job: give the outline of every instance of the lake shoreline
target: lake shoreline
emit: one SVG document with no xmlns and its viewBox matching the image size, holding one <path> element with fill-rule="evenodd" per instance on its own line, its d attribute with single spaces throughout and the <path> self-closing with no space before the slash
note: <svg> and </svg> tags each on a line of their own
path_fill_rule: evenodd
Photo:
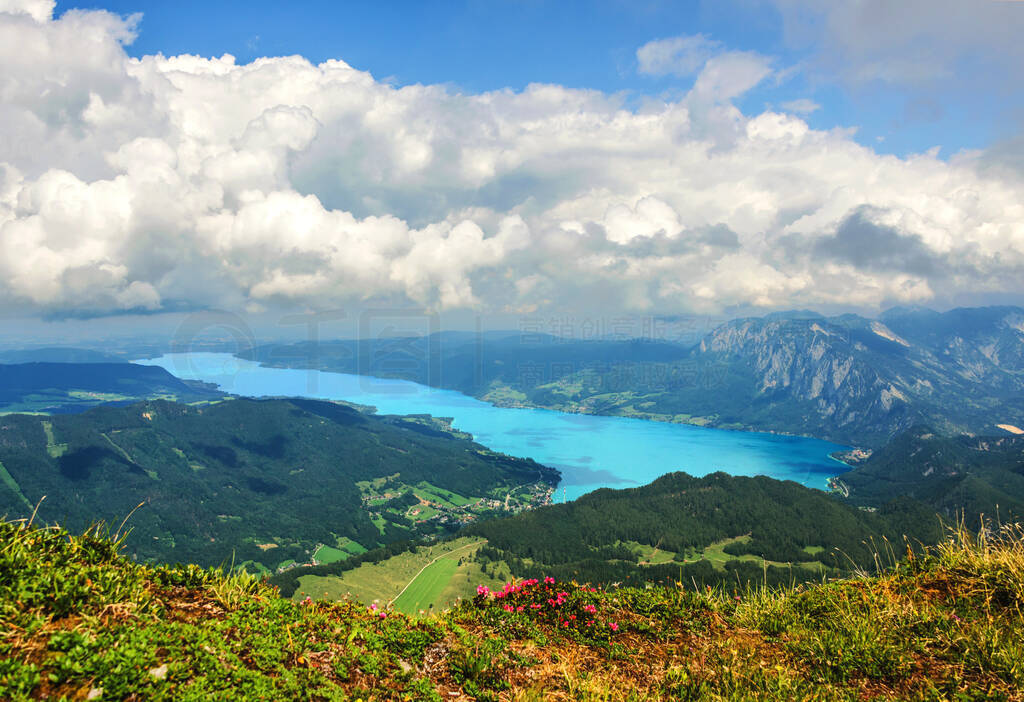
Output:
<svg viewBox="0 0 1024 702">
<path fill-rule="evenodd" d="M 808 434 L 802 434 L 743 424 L 729 423 L 725 424 L 679 419 L 662 414 L 648 413 L 627 414 L 622 412 L 594 410 L 578 405 L 543 405 L 527 401 L 497 401 L 487 398 L 491 391 L 481 394 L 468 394 L 456 389 L 424 384 L 425 387 L 440 391 L 455 392 L 502 409 L 524 409 L 543 410 L 599 417 L 611 417 L 699 427 L 733 432 L 767 434 L 837 443 L 836 439 Z M 253 361 L 235 353 L 235 357 L 245 361 L 258 363 L 260 367 L 283 370 L 312 371 L 342 375 L 351 375 L 379 380 L 396 380 L 413 383 L 417 382 L 397 376 L 384 376 L 356 373 L 349 373 L 323 368 L 292 366 L 265 361 Z M 843 450 L 853 450 L 859 447 L 849 446 Z M 706 416 L 694 419 L 706 419 Z"/>
<path fill-rule="evenodd" d="M 555 466 L 563 475 L 557 491 L 567 502 L 598 488 L 646 484 L 667 473 L 682 471 L 698 477 L 719 471 L 738 476 L 763 475 L 827 491 L 828 480 L 840 472 L 831 454 L 849 447 L 811 437 L 772 432 L 702 426 L 695 423 L 656 421 L 634 416 L 563 411 L 544 407 L 503 407 L 458 391 L 423 385 L 407 380 L 306 368 L 283 368 L 222 353 L 200 352 L 189 354 L 171 354 L 137 363 L 160 366 L 180 377 L 215 383 L 224 392 L 245 397 L 302 397 L 375 407 L 380 414 L 409 415 L 423 414 L 453 418 L 452 429 L 470 434 L 474 441 L 496 452 L 533 459 L 542 465 Z"/>
</svg>

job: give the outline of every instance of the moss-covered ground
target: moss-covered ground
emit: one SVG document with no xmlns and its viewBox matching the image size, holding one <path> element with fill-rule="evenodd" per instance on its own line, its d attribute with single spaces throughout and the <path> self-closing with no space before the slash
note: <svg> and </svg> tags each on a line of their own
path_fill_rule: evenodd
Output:
<svg viewBox="0 0 1024 702">
<path fill-rule="evenodd" d="M 1024 700 L 1024 542 L 1018 529 L 1007 528 L 982 539 L 961 531 L 939 546 L 879 574 L 787 590 L 594 589 L 573 583 L 520 582 L 497 595 L 485 592 L 455 608 L 419 619 L 350 602 L 290 601 L 244 572 L 226 573 L 191 567 L 149 567 L 121 557 L 118 543 L 98 531 L 75 537 L 61 530 L 0 521 L 0 700 L 49 699 L 602 700 L 884 700 Z"/>
</svg>

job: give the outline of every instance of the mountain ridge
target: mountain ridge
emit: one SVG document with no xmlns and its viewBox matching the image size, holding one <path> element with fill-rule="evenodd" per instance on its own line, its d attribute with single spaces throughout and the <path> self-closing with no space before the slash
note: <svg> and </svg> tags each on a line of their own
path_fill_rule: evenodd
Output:
<svg viewBox="0 0 1024 702">
<path fill-rule="evenodd" d="M 1017 307 L 959 308 L 946 313 L 896 309 L 873 319 L 847 314 L 830 317 L 802 312 L 729 320 L 710 331 L 692 346 L 657 339 L 624 341 L 563 339 L 542 334 L 492 335 L 478 338 L 430 336 L 406 339 L 403 345 L 390 340 L 341 341 L 318 344 L 262 345 L 238 354 L 268 365 L 396 377 L 455 390 L 498 404 L 691 423 L 719 427 L 806 435 L 860 446 L 877 447 L 917 423 L 927 423 L 946 433 L 984 433 L 1001 423 L 1024 424 L 1024 309 Z"/>
</svg>

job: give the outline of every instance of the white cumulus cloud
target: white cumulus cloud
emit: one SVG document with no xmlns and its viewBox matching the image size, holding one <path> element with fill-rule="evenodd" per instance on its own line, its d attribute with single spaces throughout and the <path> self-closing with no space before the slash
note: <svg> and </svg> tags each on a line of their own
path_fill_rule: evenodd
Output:
<svg viewBox="0 0 1024 702">
<path fill-rule="evenodd" d="M 694 76 L 693 86 L 683 98 L 629 106 L 621 96 L 549 85 L 465 95 L 439 85 L 394 87 L 337 59 L 316 65 L 300 57 L 262 58 L 241 66 L 230 56 L 126 56 L 139 19 L 75 10 L 52 19 L 52 3 L 6 1 L 0 13 L 0 309 L 71 316 L 202 308 L 323 307 L 367 300 L 410 302 L 436 309 L 590 313 L 718 311 L 742 307 L 864 306 L 953 298 L 962 293 L 1018 294 L 1024 268 L 1024 185 L 1011 170 L 978 168 L 980 156 L 964 153 L 946 162 L 935 155 L 882 156 L 856 143 L 845 130 L 814 131 L 799 117 L 810 104 L 746 115 L 730 102 L 773 72 L 770 58 L 726 49 L 701 36 L 657 41 L 638 50 L 639 67 L 646 72 Z"/>
</svg>

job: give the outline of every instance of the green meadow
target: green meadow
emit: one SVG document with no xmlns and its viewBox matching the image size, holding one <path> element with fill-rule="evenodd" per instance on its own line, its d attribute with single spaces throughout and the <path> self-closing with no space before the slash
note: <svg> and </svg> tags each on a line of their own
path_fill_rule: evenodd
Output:
<svg viewBox="0 0 1024 702">
<path fill-rule="evenodd" d="M 422 610 L 428 610 L 433 608 L 436 601 L 454 577 L 458 568 L 458 560 L 450 557 L 443 557 L 429 565 L 409 583 L 405 590 L 393 601 L 393 606 L 400 611 L 409 614 L 414 614 Z"/>
<path fill-rule="evenodd" d="M 319 563 L 326 564 L 332 563 L 346 559 L 353 555 L 357 555 L 367 552 L 365 548 L 350 539 L 342 537 L 338 539 L 336 547 L 322 544 L 317 548 L 313 555 L 313 559 Z"/>
<path fill-rule="evenodd" d="M 472 560 L 473 555 L 485 542 L 479 539 L 461 538 L 455 540 L 418 548 L 413 552 L 406 552 L 378 563 L 365 563 L 338 576 L 303 575 L 299 579 L 299 587 L 291 598 L 301 600 L 308 596 L 320 600 L 354 599 L 368 605 L 376 602 L 383 605 L 393 602 L 398 610 L 411 614 L 450 607 L 461 598 L 472 598 L 478 585 L 500 586 L 500 581 L 485 574 L 480 564 Z"/>
</svg>

